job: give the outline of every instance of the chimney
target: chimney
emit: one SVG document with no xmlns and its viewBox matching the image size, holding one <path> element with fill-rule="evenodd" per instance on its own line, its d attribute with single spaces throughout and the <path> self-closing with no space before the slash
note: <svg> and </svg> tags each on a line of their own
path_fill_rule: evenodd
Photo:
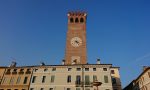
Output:
<svg viewBox="0 0 150 90">
<path fill-rule="evenodd" d="M 100 61 L 100 59 L 97 59 L 97 64 L 101 64 Z"/>
<path fill-rule="evenodd" d="M 40 62 L 40 66 L 44 66 L 46 64 L 44 62 Z"/>
<path fill-rule="evenodd" d="M 65 60 L 63 58 L 62 63 L 62 65 L 65 65 Z"/>
</svg>

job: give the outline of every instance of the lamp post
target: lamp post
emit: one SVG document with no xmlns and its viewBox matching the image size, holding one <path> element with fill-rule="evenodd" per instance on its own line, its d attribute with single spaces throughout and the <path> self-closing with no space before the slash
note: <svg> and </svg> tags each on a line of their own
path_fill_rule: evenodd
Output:
<svg viewBox="0 0 150 90">
<path fill-rule="evenodd" d="M 101 86 L 102 82 L 98 82 L 97 80 L 93 82 L 93 86 L 96 86 L 97 88 L 97 90 L 98 90 L 98 86 Z"/>
</svg>

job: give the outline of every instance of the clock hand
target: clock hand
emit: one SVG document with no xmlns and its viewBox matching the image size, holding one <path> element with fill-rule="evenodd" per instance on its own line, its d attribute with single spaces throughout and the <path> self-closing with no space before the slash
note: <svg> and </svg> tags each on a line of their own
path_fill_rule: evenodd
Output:
<svg viewBox="0 0 150 90">
<path fill-rule="evenodd" d="M 74 42 L 78 43 L 80 42 L 76 41 Z"/>
</svg>

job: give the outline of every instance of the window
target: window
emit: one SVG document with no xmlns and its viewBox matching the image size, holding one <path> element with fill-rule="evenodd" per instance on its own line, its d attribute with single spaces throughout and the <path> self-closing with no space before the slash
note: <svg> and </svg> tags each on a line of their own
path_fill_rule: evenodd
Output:
<svg viewBox="0 0 150 90">
<path fill-rule="evenodd" d="M 46 69 L 45 67 L 44 72 L 48 71 L 47 67 Z"/>
<path fill-rule="evenodd" d="M 33 70 L 36 72 L 39 70 L 37 69 Z"/>
<path fill-rule="evenodd" d="M 70 23 L 73 23 L 74 21 L 74 19 L 72 18 L 70 18 Z"/>
<path fill-rule="evenodd" d="M 107 83 L 108 83 L 108 76 L 104 76 L 104 82 Z"/>
<path fill-rule="evenodd" d="M 53 74 L 51 77 L 51 83 L 53 83 L 55 78 L 55 76 Z"/>
<path fill-rule="evenodd" d="M 111 70 L 111 74 L 115 74 L 114 70 Z"/>
<path fill-rule="evenodd" d="M 21 79 L 20 75 L 17 79 L 16 84 L 19 84 Z"/>
<path fill-rule="evenodd" d="M 6 84 L 7 79 L 8 78 L 4 77 L 2 83 L 5 84 Z"/>
<path fill-rule="evenodd" d="M 34 90 L 34 88 L 30 88 L 30 90 Z"/>
<path fill-rule="evenodd" d="M 36 77 L 37 76 L 33 76 L 32 83 L 35 83 Z"/>
<path fill-rule="evenodd" d="M 17 72 L 17 69 L 12 70 L 15 72 Z"/>
<path fill-rule="evenodd" d="M 67 90 L 72 90 L 69 88 L 67 88 Z"/>
<path fill-rule="evenodd" d="M 10 73 L 11 69 L 8 69 L 6 73 L 4 74 L 11 74 L 11 71 Z"/>
<path fill-rule="evenodd" d="M 80 23 L 83 23 L 84 21 L 84 19 L 82 18 L 80 18 Z"/>
<path fill-rule="evenodd" d="M 13 74 L 17 74 L 17 69 L 14 69 L 12 73 Z"/>
<path fill-rule="evenodd" d="M 31 73 L 30 69 L 27 69 L 26 74 L 31 74 Z"/>
<path fill-rule="evenodd" d="M 53 88 L 48 89 L 51 90 L 53 90 Z"/>
<path fill-rule="evenodd" d="M 77 17 L 75 20 L 75 23 L 78 23 L 79 21 Z"/>
<path fill-rule="evenodd" d="M 96 71 L 96 68 L 93 68 L 93 71 Z"/>
<path fill-rule="evenodd" d="M 93 82 L 96 81 L 97 81 L 97 76 L 95 75 L 93 75 Z"/>
<path fill-rule="evenodd" d="M 11 77 L 9 84 L 13 84 L 15 78 L 13 77 Z"/>
<path fill-rule="evenodd" d="M 89 75 L 85 75 L 85 85 L 89 85 L 90 83 Z"/>
<path fill-rule="evenodd" d="M 11 70 L 12 69 L 8 69 L 7 72 L 10 72 Z"/>
<path fill-rule="evenodd" d="M 103 71 L 107 71 L 107 68 L 103 68 Z"/>
<path fill-rule="evenodd" d="M 81 71 L 81 68 L 77 68 L 77 71 Z"/>
<path fill-rule="evenodd" d="M 24 70 L 25 69 L 20 69 L 20 72 L 23 72 Z"/>
<path fill-rule="evenodd" d="M 52 71 L 56 71 L 56 68 L 52 68 Z"/>
<path fill-rule="evenodd" d="M 20 69 L 19 75 L 20 74 L 24 74 L 24 69 Z"/>
<path fill-rule="evenodd" d="M 39 89 L 42 90 L 44 90 L 44 88 Z"/>
<path fill-rule="evenodd" d="M 24 82 L 22 83 L 26 84 L 28 79 L 28 77 L 25 77 L 24 80 Z"/>
<path fill-rule="evenodd" d="M 82 76 L 78 75 L 76 77 L 76 84 L 80 85 L 81 83 L 81 77 Z"/>
<path fill-rule="evenodd" d="M 46 76 L 43 76 L 42 81 L 42 83 L 44 83 L 46 78 Z"/>
<path fill-rule="evenodd" d="M 71 71 L 72 68 L 68 68 L 68 71 Z"/>
<path fill-rule="evenodd" d="M 116 84 L 116 78 L 112 78 L 112 84 Z"/>
<path fill-rule="evenodd" d="M 89 71 L 89 68 L 85 68 L 85 71 Z"/>
<path fill-rule="evenodd" d="M 70 74 L 67 78 L 67 83 L 70 83 L 71 81 L 71 76 Z"/>
</svg>

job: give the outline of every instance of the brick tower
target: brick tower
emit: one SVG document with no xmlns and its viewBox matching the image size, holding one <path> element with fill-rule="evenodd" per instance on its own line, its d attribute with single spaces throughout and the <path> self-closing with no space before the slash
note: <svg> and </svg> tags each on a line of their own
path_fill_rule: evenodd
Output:
<svg viewBox="0 0 150 90">
<path fill-rule="evenodd" d="M 65 65 L 80 64 L 86 64 L 87 62 L 86 46 L 86 18 L 87 14 L 83 12 L 69 12 L 68 15 L 68 28 L 67 35 L 66 44 L 65 59 Z"/>
</svg>

